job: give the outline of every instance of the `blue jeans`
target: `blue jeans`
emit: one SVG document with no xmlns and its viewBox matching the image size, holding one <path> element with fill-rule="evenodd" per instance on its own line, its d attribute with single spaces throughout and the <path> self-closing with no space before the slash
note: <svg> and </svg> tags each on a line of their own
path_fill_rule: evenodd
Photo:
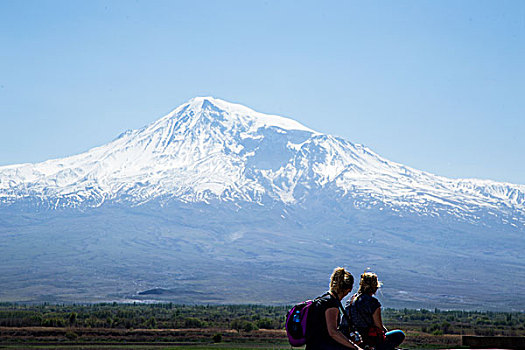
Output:
<svg viewBox="0 0 525 350">
<path fill-rule="evenodd" d="M 404 341 L 405 337 L 405 335 L 403 331 L 399 330 L 394 330 L 386 333 L 385 336 L 386 337 L 385 342 L 376 345 L 376 350 L 392 350 L 396 348 Z"/>
</svg>

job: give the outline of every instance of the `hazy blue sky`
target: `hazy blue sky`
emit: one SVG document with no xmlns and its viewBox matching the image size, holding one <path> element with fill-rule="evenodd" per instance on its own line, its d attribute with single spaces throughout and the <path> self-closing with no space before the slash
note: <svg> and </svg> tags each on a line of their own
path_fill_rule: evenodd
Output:
<svg viewBox="0 0 525 350">
<path fill-rule="evenodd" d="M 525 184 L 525 1 L 321 1 L 46 1 L 0 0 L 0 165 L 39 161 L 79 153 L 110 141 L 124 130 L 138 128 L 159 118 L 191 97 L 208 95 L 243 104 L 258 111 L 291 117 L 315 130 L 341 136 L 353 142 L 365 144 L 384 157 L 423 170 L 450 177 L 476 177 Z"/>
</svg>

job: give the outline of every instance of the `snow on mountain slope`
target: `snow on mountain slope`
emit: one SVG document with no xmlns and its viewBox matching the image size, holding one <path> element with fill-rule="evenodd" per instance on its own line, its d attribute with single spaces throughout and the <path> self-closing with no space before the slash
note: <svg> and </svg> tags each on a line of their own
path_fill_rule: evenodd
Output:
<svg viewBox="0 0 525 350">
<path fill-rule="evenodd" d="M 466 179 L 450 179 L 410 168 L 384 159 L 364 146 L 332 136 L 318 133 L 291 119 L 259 113 L 243 106 L 208 97 L 197 97 L 182 105 L 164 117 L 139 130 L 127 131 L 111 142 L 78 155 L 34 164 L 23 164 L 0 167 L 0 206 L 8 206 L 24 199 L 50 208 L 88 206 L 95 207 L 109 201 L 138 205 L 154 199 L 192 201 L 206 201 L 214 200 L 264 203 L 269 200 L 290 204 L 307 202 L 309 194 L 323 195 L 336 200 L 350 197 L 375 206 L 421 213 L 427 215 L 439 215 L 444 211 L 458 217 L 474 219 L 480 209 L 496 215 L 504 214 L 510 224 L 523 226 L 525 213 L 525 186 L 484 180 Z"/>
</svg>

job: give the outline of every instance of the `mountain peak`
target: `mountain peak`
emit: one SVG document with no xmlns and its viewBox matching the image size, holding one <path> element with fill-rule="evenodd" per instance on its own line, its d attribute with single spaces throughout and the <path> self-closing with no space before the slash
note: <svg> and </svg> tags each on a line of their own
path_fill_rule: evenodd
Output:
<svg viewBox="0 0 525 350">
<path fill-rule="evenodd" d="M 169 116 L 184 114 L 192 111 L 196 114 L 205 111 L 214 111 L 223 114 L 223 116 L 235 119 L 250 120 L 256 128 L 265 127 L 276 127 L 287 130 L 299 130 L 317 134 L 317 132 L 290 118 L 269 114 L 260 113 L 252 109 L 240 104 L 230 102 L 209 96 L 195 97 L 175 109 Z"/>
<path fill-rule="evenodd" d="M 221 103 L 219 102 L 227 103 L 229 103 L 225 101 L 211 96 L 197 96 L 192 98 L 186 103 L 202 103 L 206 101 L 210 103 Z"/>
<path fill-rule="evenodd" d="M 203 109 L 207 107 L 205 106 L 217 106 L 222 103 L 228 103 L 225 101 L 223 101 L 210 96 L 199 96 L 191 99 L 180 107 L 184 106 L 188 106 L 192 109 Z"/>
<path fill-rule="evenodd" d="M 241 112 L 248 114 L 252 114 L 256 112 L 249 108 L 239 104 L 233 103 L 210 96 L 198 96 L 191 99 L 177 108 L 176 111 L 189 110 L 198 111 L 206 109 L 220 109 L 221 111 L 230 112 L 234 111 Z"/>
</svg>

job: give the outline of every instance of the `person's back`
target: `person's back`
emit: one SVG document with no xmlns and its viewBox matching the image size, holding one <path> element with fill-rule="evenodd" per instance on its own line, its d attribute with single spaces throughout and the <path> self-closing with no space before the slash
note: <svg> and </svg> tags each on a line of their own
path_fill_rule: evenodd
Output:
<svg viewBox="0 0 525 350">
<path fill-rule="evenodd" d="M 350 307 L 347 304 L 347 309 L 352 321 L 356 328 L 361 334 L 365 334 L 370 326 L 374 325 L 374 322 L 372 316 L 377 308 L 381 307 L 380 302 L 374 297 L 367 294 L 357 294 L 352 298 L 354 299 L 349 301 Z"/>
<path fill-rule="evenodd" d="M 307 330 L 309 335 L 308 342 L 306 349 L 315 349 L 328 348 L 332 347 L 337 348 L 341 346 L 331 337 L 328 331 L 325 315 L 327 309 L 332 308 L 339 308 L 339 302 L 330 294 L 328 293 L 316 299 L 315 305 L 311 311 L 309 311 L 308 322 L 308 326 Z"/>
<path fill-rule="evenodd" d="M 373 296 L 379 288 L 380 284 L 375 273 L 365 272 L 361 276 L 359 291 L 349 302 L 346 307 L 347 311 L 350 315 L 353 324 L 363 338 L 365 345 L 373 346 L 378 350 L 393 350 L 403 342 L 405 335 L 401 330 L 388 331 L 383 325 L 381 315 L 381 303 Z"/>
<path fill-rule="evenodd" d="M 308 323 L 306 332 L 307 336 L 306 345 L 306 350 L 343 350 L 348 349 L 361 350 L 361 348 L 345 336 L 338 328 L 340 318 L 339 309 L 342 308 L 341 301 L 352 289 L 354 280 L 352 275 L 343 268 L 335 268 L 330 279 L 330 291 L 315 301 L 308 313 Z"/>
</svg>

